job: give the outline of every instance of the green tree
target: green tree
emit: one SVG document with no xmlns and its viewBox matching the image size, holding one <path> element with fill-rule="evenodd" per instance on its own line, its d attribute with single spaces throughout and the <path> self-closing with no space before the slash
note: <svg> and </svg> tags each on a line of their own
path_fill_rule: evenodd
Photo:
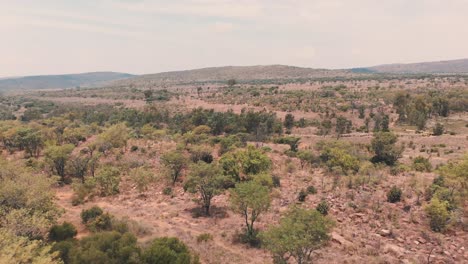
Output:
<svg viewBox="0 0 468 264">
<path fill-rule="evenodd" d="M 169 237 L 161 237 L 163 238 L 158 238 L 152 241 L 149 247 L 144 250 L 142 254 L 142 263 L 149 264 L 195 264 L 199 263 L 198 257 L 192 254 L 187 246 L 177 238 Z"/>
<path fill-rule="evenodd" d="M 290 114 L 292 113 L 287 113 L 289 114 L 286 114 L 284 121 L 284 126 L 289 132 L 292 129 L 294 125 L 295 119 L 294 115 Z"/>
<path fill-rule="evenodd" d="M 51 246 L 46 244 L 40 240 L 30 240 L 26 237 L 18 236 L 6 229 L 0 228 L 0 263 L 31 264 L 59 264 L 64 263 L 60 260 L 58 252 L 51 252 Z"/>
<path fill-rule="evenodd" d="M 371 142 L 372 149 L 375 155 L 372 160 L 374 162 L 383 162 L 389 165 L 394 165 L 399 158 L 400 158 L 403 151 L 403 147 L 396 146 L 398 138 L 394 133 L 390 132 L 378 132 L 373 134 L 374 136 Z"/>
<path fill-rule="evenodd" d="M 245 222 L 246 228 L 246 233 L 247 237 L 252 238 L 256 236 L 256 232 L 254 228 L 254 224 L 258 219 L 260 215 L 268 210 L 271 202 L 270 197 L 269 190 L 267 187 L 259 185 L 259 184 L 253 181 L 247 181 L 249 182 L 238 183 L 235 188 L 231 189 L 231 193 L 230 200 L 232 207 L 234 211 L 240 213 L 243 217 Z"/>
<path fill-rule="evenodd" d="M 51 165 L 53 170 L 63 180 L 65 176 L 65 170 L 67 162 L 74 148 L 74 145 L 70 144 L 66 144 L 64 145 L 58 146 L 54 145 L 48 146 L 44 151 L 45 158 Z"/>
<path fill-rule="evenodd" d="M 337 138 L 340 138 L 342 134 L 348 133 L 352 132 L 351 131 L 352 124 L 351 121 L 345 118 L 346 117 L 339 116 L 336 120 L 336 127 L 335 131 L 337 135 Z"/>
<path fill-rule="evenodd" d="M 444 129 L 445 131 L 443 124 L 439 123 L 436 123 L 433 129 L 433 135 L 438 136 L 443 135 L 444 133 Z"/>
<path fill-rule="evenodd" d="M 450 219 L 450 214 L 447 208 L 448 206 L 448 202 L 446 201 L 441 201 L 437 198 L 433 198 L 430 204 L 425 207 L 425 209 L 426 213 L 430 220 L 430 226 L 433 231 L 437 232 L 441 232 L 445 231 L 448 223 Z"/>
<path fill-rule="evenodd" d="M 245 180 L 250 179 L 252 175 L 260 174 L 269 170 L 271 166 L 271 161 L 268 156 L 264 154 L 258 149 L 252 146 L 248 146 L 247 149 L 239 150 L 232 152 L 225 153 L 221 158 L 219 162 L 222 169 L 224 175 L 229 176 L 235 181 Z"/>
<path fill-rule="evenodd" d="M 306 164 L 312 164 L 313 160 L 314 162 L 314 157 L 313 153 L 309 150 L 300 150 L 297 152 L 297 156 L 300 160 L 301 168 L 303 169 Z"/>
<path fill-rule="evenodd" d="M 272 254 L 276 263 L 289 263 L 292 257 L 298 264 L 307 263 L 311 263 L 312 252 L 316 250 L 324 245 L 330 238 L 329 234 L 334 224 L 332 221 L 315 210 L 309 210 L 295 207 L 290 210 L 286 216 L 281 219 L 278 226 L 271 227 L 266 231 L 261 234 L 262 241 L 265 248 L 269 250 Z"/>
<path fill-rule="evenodd" d="M 290 150 L 294 152 L 296 152 L 297 151 L 299 146 L 299 142 L 301 139 L 300 137 L 286 136 L 287 137 L 282 137 L 275 140 L 275 143 L 282 144 L 286 144 L 290 146 Z"/>
<path fill-rule="evenodd" d="M 80 179 L 82 183 L 84 183 L 86 174 L 87 173 L 89 164 L 92 158 L 90 156 L 86 155 L 77 155 L 75 156 L 71 156 L 69 160 L 69 165 L 68 165 L 71 175 Z"/>
<path fill-rule="evenodd" d="M 170 151 L 168 152 L 167 152 L 161 156 L 161 161 L 168 171 L 169 176 L 172 182 L 172 184 L 175 184 L 179 178 L 183 170 L 187 167 L 187 162 L 188 164 L 186 157 L 181 152 L 177 151 Z"/>
<path fill-rule="evenodd" d="M 104 166 L 99 170 L 94 178 L 90 179 L 95 181 L 97 186 L 98 192 L 100 196 L 108 196 L 113 195 L 119 193 L 120 175 L 120 171 L 118 168 L 111 166 Z"/>
<path fill-rule="evenodd" d="M 234 79 L 229 79 L 227 82 L 228 86 L 231 87 L 232 87 L 237 84 L 237 81 Z"/>
<path fill-rule="evenodd" d="M 77 246 L 73 247 L 72 248 L 69 253 L 70 264 L 92 263 L 101 264 L 113 263 L 120 264 L 128 263 L 129 264 L 135 264 L 140 263 L 140 257 L 141 251 L 137 244 L 137 240 L 135 236 L 129 233 L 122 234 L 118 232 L 112 231 L 110 232 L 100 232 L 86 237 L 80 240 Z"/>
<path fill-rule="evenodd" d="M 208 164 L 204 162 L 198 162 L 191 167 L 191 172 L 190 172 L 186 182 L 184 188 L 185 189 L 192 193 L 198 192 L 201 198 L 200 200 L 206 215 L 210 214 L 211 199 L 215 196 L 221 194 L 225 180 L 225 176 L 223 175 L 221 171 L 215 163 Z"/>
</svg>

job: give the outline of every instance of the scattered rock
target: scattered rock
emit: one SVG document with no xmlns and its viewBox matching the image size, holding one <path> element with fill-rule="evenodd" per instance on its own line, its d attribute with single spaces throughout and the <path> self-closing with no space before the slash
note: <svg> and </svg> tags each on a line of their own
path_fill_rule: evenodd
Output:
<svg viewBox="0 0 468 264">
<path fill-rule="evenodd" d="M 418 238 L 418 240 L 416 240 L 422 244 L 425 244 L 427 241 L 426 240 L 422 238 Z"/>
<path fill-rule="evenodd" d="M 391 235 L 391 231 L 387 229 L 384 229 L 380 230 L 379 234 L 385 237 L 389 236 Z"/>
<path fill-rule="evenodd" d="M 331 235 L 332 242 L 333 241 L 341 245 L 347 246 L 351 246 L 352 244 L 351 242 L 347 240 L 343 237 L 335 232 L 332 232 Z"/>
<path fill-rule="evenodd" d="M 388 243 L 384 245 L 383 248 L 384 253 L 389 253 L 394 255 L 398 257 L 400 257 L 404 255 L 405 253 L 405 249 L 396 245 Z"/>
</svg>

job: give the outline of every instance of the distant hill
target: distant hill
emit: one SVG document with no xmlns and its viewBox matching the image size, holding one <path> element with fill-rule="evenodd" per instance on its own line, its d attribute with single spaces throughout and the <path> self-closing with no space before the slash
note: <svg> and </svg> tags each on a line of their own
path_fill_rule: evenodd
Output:
<svg viewBox="0 0 468 264">
<path fill-rule="evenodd" d="M 29 76 L 21 77 L 0 79 L 0 90 L 28 90 L 43 89 L 66 88 L 70 88 L 80 86 L 97 86 L 103 83 L 116 80 L 134 77 L 134 75 L 124 73 L 108 72 L 93 72 L 89 73 L 76 74 L 54 75 Z"/>
<path fill-rule="evenodd" d="M 387 73 L 402 74 L 407 73 L 411 74 L 424 73 L 468 73 L 468 59 L 462 59 L 458 60 L 439 61 L 433 62 L 414 63 L 406 64 L 389 64 L 376 66 L 365 68 L 361 68 L 353 69 L 353 71 L 362 71 L 366 70 L 371 72 L 382 73 Z"/>
<path fill-rule="evenodd" d="M 356 74 L 349 70 L 337 70 L 317 69 L 280 65 L 268 65 L 264 66 L 234 66 L 214 67 L 190 70 L 167 72 L 143 75 L 113 83 L 120 85 L 129 85 L 134 84 L 138 85 L 157 84 L 191 83 L 192 82 L 226 81 L 230 79 L 234 79 L 238 81 L 255 80 L 284 79 L 318 78 L 323 77 L 350 76 Z"/>
</svg>

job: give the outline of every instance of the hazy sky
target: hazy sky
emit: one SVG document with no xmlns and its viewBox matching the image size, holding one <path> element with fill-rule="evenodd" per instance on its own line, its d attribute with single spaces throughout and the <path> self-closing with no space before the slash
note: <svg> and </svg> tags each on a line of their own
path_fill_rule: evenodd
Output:
<svg viewBox="0 0 468 264">
<path fill-rule="evenodd" d="M 94 71 L 118 71 L 138 74 L 226 65 L 282 64 L 326 68 L 345 68 L 397 62 L 413 62 L 464 58 L 468 58 L 468 0 L 254 0 L 53 0 L 0 0 L 0 77 L 22 75 L 72 73 Z"/>
</svg>

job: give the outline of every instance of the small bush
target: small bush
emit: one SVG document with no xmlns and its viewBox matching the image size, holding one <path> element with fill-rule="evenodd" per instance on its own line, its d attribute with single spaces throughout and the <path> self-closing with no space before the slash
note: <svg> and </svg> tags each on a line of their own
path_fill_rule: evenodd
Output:
<svg viewBox="0 0 468 264">
<path fill-rule="evenodd" d="M 92 231 L 95 232 L 104 231 L 108 231 L 112 230 L 112 217 L 109 213 L 105 213 L 97 217 L 92 221 L 87 224 L 88 228 Z"/>
<path fill-rule="evenodd" d="M 311 185 L 312 186 L 308 186 L 307 189 L 307 193 L 310 194 L 316 194 L 317 192 L 316 188 L 315 187 Z"/>
<path fill-rule="evenodd" d="M 137 151 L 138 150 L 138 146 L 133 145 L 133 147 L 132 145 L 130 151 L 133 152 Z"/>
<path fill-rule="evenodd" d="M 298 201 L 303 202 L 304 202 L 308 194 L 306 191 L 306 190 L 303 189 L 299 192 L 298 197 Z"/>
<path fill-rule="evenodd" d="M 274 175 L 272 177 L 273 185 L 275 188 L 276 186 L 276 188 L 281 186 L 280 177 L 278 176 Z"/>
<path fill-rule="evenodd" d="M 449 204 L 445 201 L 440 201 L 439 199 L 435 198 L 434 197 L 429 205 L 425 207 L 425 209 L 426 213 L 430 220 L 430 226 L 433 231 L 438 232 L 442 232 L 446 230 L 448 222 L 450 218 L 450 215 L 446 205 Z"/>
<path fill-rule="evenodd" d="M 82 223 L 85 224 L 86 224 L 92 221 L 104 213 L 102 209 L 100 207 L 96 206 L 93 207 L 89 209 L 81 211 L 81 215 Z"/>
<path fill-rule="evenodd" d="M 171 187 L 167 187 L 163 189 L 163 194 L 165 195 L 169 195 L 167 196 L 172 195 L 173 191 Z"/>
<path fill-rule="evenodd" d="M 413 161 L 413 169 L 420 172 L 429 172 L 432 170 L 432 166 L 428 158 L 425 158 L 421 156 L 417 156 Z"/>
<path fill-rule="evenodd" d="M 393 186 L 389 192 L 387 194 L 387 201 L 391 203 L 395 203 L 400 201 L 401 200 L 402 190 L 399 188 L 395 186 Z"/>
<path fill-rule="evenodd" d="M 203 233 L 203 234 L 198 235 L 196 240 L 197 240 L 198 243 L 205 242 L 212 240 L 213 240 L 213 236 L 211 234 L 207 233 Z"/>
<path fill-rule="evenodd" d="M 445 131 L 444 126 L 440 123 L 436 123 L 436 124 L 433 129 L 433 135 L 438 136 L 443 135 L 444 131 Z"/>
<path fill-rule="evenodd" d="M 77 231 L 74 225 L 70 223 L 66 222 L 65 222 L 60 225 L 56 225 L 52 226 L 49 232 L 49 240 L 57 242 L 69 239 L 74 237 L 77 235 Z"/>
<path fill-rule="evenodd" d="M 322 214 L 323 215 L 327 215 L 329 210 L 329 205 L 326 200 L 323 200 L 317 205 L 316 210 Z"/>
</svg>

